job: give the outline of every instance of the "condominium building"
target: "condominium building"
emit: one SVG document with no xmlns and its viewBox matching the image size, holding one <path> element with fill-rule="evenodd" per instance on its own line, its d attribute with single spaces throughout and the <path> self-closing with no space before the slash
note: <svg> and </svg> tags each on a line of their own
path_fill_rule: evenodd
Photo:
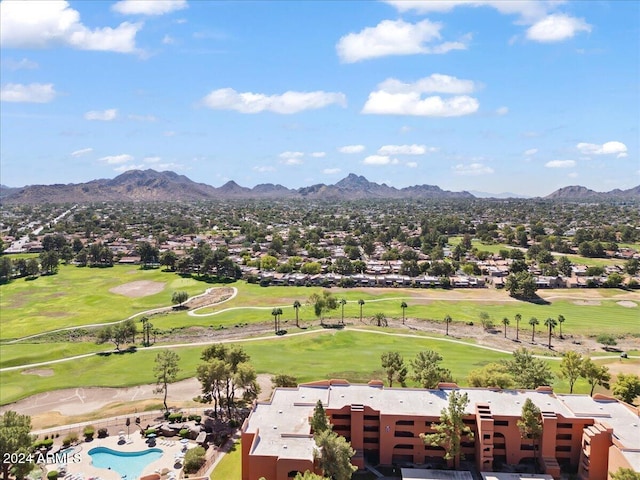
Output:
<svg viewBox="0 0 640 480">
<path fill-rule="evenodd" d="M 562 470 L 577 472 L 581 480 L 606 480 L 609 474 L 622 466 L 640 472 L 640 420 L 637 408 L 606 396 L 555 394 L 550 387 L 541 387 L 536 390 L 509 390 L 474 388 L 460 388 L 454 384 L 440 384 L 438 389 L 386 388 L 379 380 L 365 384 L 351 384 L 342 380 L 329 380 L 300 385 L 295 388 L 276 388 L 269 402 L 256 403 L 242 428 L 242 480 L 286 480 L 305 470 L 318 471 L 314 458 L 315 443 L 308 424 L 317 402 L 321 401 L 336 433 L 346 437 L 356 452 L 351 462 L 362 469 L 366 460 L 372 464 L 405 466 L 412 465 L 433 468 L 446 466 L 444 448 L 425 445 L 419 434 L 433 432 L 432 424 L 439 422 L 440 412 L 447 406 L 450 392 L 455 389 L 469 396 L 464 422 L 474 433 L 473 437 L 463 437 L 462 450 L 466 460 L 473 461 L 480 472 L 498 470 L 504 466 L 531 463 L 537 458 L 544 472 L 558 479 Z M 536 442 L 522 437 L 517 423 L 521 416 L 522 406 L 528 398 L 542 411 L 542 437 Z"/>
</svg>

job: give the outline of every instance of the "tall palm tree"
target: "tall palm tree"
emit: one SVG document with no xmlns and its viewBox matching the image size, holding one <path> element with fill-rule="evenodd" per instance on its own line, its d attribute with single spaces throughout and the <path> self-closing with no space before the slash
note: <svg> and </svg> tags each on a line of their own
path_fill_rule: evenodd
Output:
<svg viewBox="0 0 640 480">
<path fill-rule="evenodd" d="M 452 317 L 448 314 L 444 317 L 444 321 L 446 326 L 446 336 L 448 336 L 449 325 L 452 321 Z"/>
<path fill-rule="evenodd" d="M 344 326 L 344 307 L 347 302 L 345 299 L 340 299 L 339 304 L 340 302 L 341 308 L 341 322 Z"/>
<path fill-rule="evenodd" d="M 280 330 L 279 320 L 279 316 L 282 312 L 282 310 L 283 309 L 275 307 L 277 308 L 273 308 L 271 313 L 274 317 L 275 331 L 276 335 Z"/>
<path fill-rule="evenodd" d="M 532 326 L 532 344 L 535 340 L 535 328 L 539 323 L 538 319 L 535 317 L 531 317 L 528 323 Z"/>
<path fill-rule="evenodd" d="M 359 298 L 358 303 L 360 307 L 360 322 L 362 322 L 363 316 L 363 306 L 365 303 L 366 302 L 362 299 L 360 299 Z"/>
<path fill-rule="evenodd" d="M 403 317 L 402 320 L 403 326 L 405 323 L 405 311 L 408 306 L 406 302 L 404 301 L 402 301 L 401 304 L 402 313 Z"/>
<path fill-rule="evenodd" d="M 559 330 L 560 338 L 563 339 L 562 329 L 562 325 L 565 321 L 565 317 L 561 314 L 559 315 L 558 316 L 557 321 L 559 325 Z"/>
<path fill-rule="evenodd" d="M 553 318 L 550 317 L 545 320 L 544 325 L 548 327 L 548 348 L 551 349 L 551 339 L 552 331 L 555 326 L 557 326 L 557 321 Z"/>
<path fill-rule="evenodd" d="M 301 303 L 297 300 L 295 300 L 293 304 L 293 307 L 295 311 L 296 317 L 296 327 L 300 328 L 299 327 L 299 308 L 301 307 Z"/>
<path fill-rule="evenodd" d="M 143 343 L 144 346 L 149 346 L 148 334 L 147 329 L 148 318 L 144 315 L 140 320 L 141 324 L 142 322 Z"/>
<path fill-rule="evenodd" d="M 504 326 L 504 338 L 506 338 L 507 334 L 507 327 L 510 323 L 509 319 L 506 317 L 504 317 L 502 321 L 502 323 Z"/>
<path fill-rule="evenodd" d="M 520 313 L 519 313 L 515 315 L 516 325 L 516 341 L 519 341 L 519 324 L 522 318 L 522 317 Z"/>
</svg>

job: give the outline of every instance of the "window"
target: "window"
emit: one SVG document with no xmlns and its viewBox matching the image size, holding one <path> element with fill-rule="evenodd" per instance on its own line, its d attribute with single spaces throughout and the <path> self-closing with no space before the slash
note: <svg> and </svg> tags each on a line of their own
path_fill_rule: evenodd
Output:
<svg viewBox="0 0 640 480">
<path fill-rule="evenodd" d="M 331 416 L 333 420 L 350 420 L 351 416 L 348 414 L 335 414 Z"/>
<path fill-rule="evenodd" d="M 369 426 L 365 425 L 364 427 L 364 431 L 367 432 L 379 432 L 379 426 Z"/>
<path fill-rule="evenodd" d="M 560 445 L 562 446 L 556 446 L 556 452 L 571 452 L 571 446 L 564 446 Z"/>
<path fill-rule="evenodd" d="M 395 425 L 412 426 L 414 425 L 414 421 L 412 420 L 398 420 Z"/>
<path fill-rule="evenodd" d="M 413 449 L 413 445 L 409 444 L 398 444 L 393 448 L 400 449 L 411 450 Z"/>
<path fill-rule="evenodd" d="M 363 439 L 364 443 L 379 443 L 377 438 L 364 437 L 366 438 Z"/>
<path fill-rule="evenodd" d="M 562 429 L 570 429 L 574 426 L 570 423 L 558 423 L 557 426 L 557 428 Z"/>
<path fill-rule="evenodd" d="M 556 436 L 556 440 L 570 440 L 572 439 L 572 435 L 570 434 L 557 434 Z"/>
<path fill-rule="evenodd" d="M 505 420 L 495 420 L 494 423 L 495 426 L 508 426 L 509 424 L 509 422 Z"/>
<path fill-rule="evenodd" d="M 376 415 L 364 415 L 364 420 L 367 421 L 379 421 L 379 417 Z"/>
<path fill-rule="evenodd" d="M 398 430 L 400 431 L 395 431 L 394 437 L 407 437 L 411 438 L 415 436 L 414 435 L 413 432 L 408 431 L 404 431 Z"/>
</svg>

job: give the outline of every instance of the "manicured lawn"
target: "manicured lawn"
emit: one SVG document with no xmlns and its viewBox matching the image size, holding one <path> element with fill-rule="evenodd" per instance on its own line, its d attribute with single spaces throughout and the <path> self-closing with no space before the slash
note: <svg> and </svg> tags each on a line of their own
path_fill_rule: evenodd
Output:
<svg viewBox="0 0 640 480">
<path fill-rule="evenodd" d="M 210 479 L 213 480 L 220 480 L 237 479 L 241 478 L 241 460 L 242 456 L 241 442 L 237 441 L 233 445 L 230 450 L 222 459 L 211 474 Z"/>
<path fill-rule="evenodd" d="M 110 344 L 97 345 L 93 343 L 83 342 L 62 342 L 58 343 L 45 343 L 41 344 L 27 343 L 20 343 L 0 346 L 0 368 L 37 363 L 90 353 L 94 353 L 113 349 L 114 345 Z"/>
<path fill-rule="evenodd" d="M 84 268 L 62 265 L 56 275 L 42 276 L 32 280 L 18 279 L 0 286 L 0 309 L 2 313 L 2 327 L 0 331 L 0 339 L 10 339 L 72 326 L 123 320 L 131 315 L 148 309 L 171 305 L 171 296 L 175 290 L 185 290 L 191 295 L 202 293 L 209 285 L 189 278 L 182 278 L 178 275 L 157 270 L 142 270 L 137 267 L 116 265 L 110 268 Z M 163 290 L 159 293 L 145 297 L 133 298 L 110 292 L 112 288 L 135 281 L 150 281 L 163 283 Z"/>
</svg>

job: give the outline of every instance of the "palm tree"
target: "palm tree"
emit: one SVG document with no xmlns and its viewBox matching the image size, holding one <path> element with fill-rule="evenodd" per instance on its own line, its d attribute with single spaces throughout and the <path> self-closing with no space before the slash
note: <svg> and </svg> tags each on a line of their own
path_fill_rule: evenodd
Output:
<svg viewBox="0 0 640 480">
<path fill-rule="evenodd" d="M 408 306 L 406 302 L 404 301 L 402 301 L 401 304 L 402 313 L 403 317 L 402 322 L 404 326 L 405 323 L 405 311 Z"/>
<path fill-rule="evenodd" d="M 365 303 L 366 302 L 362 299 L 360 299 L 359 298 L 358 303 L 360 307 L 360 322 L 362 322 L 363 314 L 363 306 Z"/>
<path fill-rule="evenodd" d="M 295 311 L 296 315 L 296 327 L 300 328 L 299 327 L 299 308 L 301 307 L 301 303 L 297 300 L 295 300 L 293 304 L 293 307 Z"/>
<path fill-rule="evenodd" d="M 507 327 L 510 323 L 509 319 L 506 317 L 504 317 L 502 321 L 502 323 L 504 326 L 504 336 L 506 339 L 507 333 Z"/>
<path fill-rule="evenodd" d="M 565 321 L 565 318 L 561 313 L 558 317 L 557 321 L 559 325 L 559 328 L 560 338 L 563 339 L 562 329 L 562 325 Z"/>
<path fill-rule="evenodd" d="M 340 299 L 339 304 L 340 302 L 341 308 L 341 322 L 344 326 L 344 307 L 347 302 L 345 299 Z"/>
<path fill-rule="evenodd" d="M 372 319 L 375 324 L 380 327 L 386 327 L 388 324 L 386 317 L 383 312 L 379 312 L 374 315 Z"/>
<path fill-rule="evenodd" d="M 557 321 L 550 317 L 545 320 L 544 325 L 548 327 L 548 348 L 551 349 L 551 337 L 553 328 L 557 325 Z"/>
<path fill-rule="evenodd" d="M 140 320 L 141 324 L 142 322 L 143 343 L 144 346 L 149 346 L 150 343 L 148 337 L 148 333 L 147 328 L 148 318 L 144 315 Z"/>
<path fill-rule="evenodd" d="M 279 330 L 278 319 L 278 310 L 277 308 L 273 308 L 271 314 L 273 315 L 274 319 L 274 323 L 275 333 L 277 334 Z"/>
<path fill-rule="evenodd" d="M 534 343 L 535 339 L 535 328 L 539 323 L 538 319 L 535 317 L 531 317 L 528 323 L 532 326 L 532 343 Z"/>
<path fill-rule="evenodd" d="M 446 325 L 446 335 L 448 336 L 449 325 L 452 321 L 452 317 L 451 316 L 447 314 L 444 318 L 444 321 Z"/>
<path fill-rule="evenodd" d="M 519 324 L 521 320 L 522 316 L 519 313 L 515 315 L 516 325 L 517 330 L 516 331 L 516 341 L 519 341 Z"/>
</svg>

